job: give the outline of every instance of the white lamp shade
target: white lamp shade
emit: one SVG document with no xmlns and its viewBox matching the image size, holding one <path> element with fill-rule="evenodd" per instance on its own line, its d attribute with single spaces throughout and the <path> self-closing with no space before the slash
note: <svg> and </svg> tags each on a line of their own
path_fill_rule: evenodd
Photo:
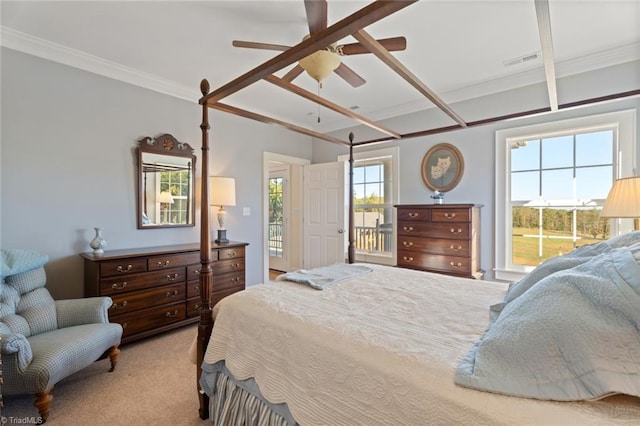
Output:
<svg viewBox="0 0 640 426">
<path fill-rule="evenodd" d="M 640 218 L 640 176 L 619 179 L 615 181 L 608 195 L 600 215 L 601 217 L 612 218 Z"/>
<path fill-rule="evenodd" d="M 336 53 L 325 50 L 319 50 L 300 60 L 299 65 L 314 79 L 319 82 L 327 77 L 340 65 L 341 61 L 339 55 Z"/>
<path fill-rule="evenodd" d="M 168 191 L 164 191 L 160 193 L 159 198 L 159 202 L 162 203 L 166 203 L 173 204 L 174 202 L 174 200 L 172 194 Z"/>
<path fill-rule="evenodd" d="M 227 177 L 210 177 L 211 200 L 210 201 L 211 205 L 218 206 L 236 206 L 235 179 Z"/>
</svg>

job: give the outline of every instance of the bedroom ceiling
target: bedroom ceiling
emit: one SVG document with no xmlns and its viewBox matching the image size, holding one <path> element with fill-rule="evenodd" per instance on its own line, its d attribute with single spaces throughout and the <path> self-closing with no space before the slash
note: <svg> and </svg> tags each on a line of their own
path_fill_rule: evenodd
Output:
<svg viewBox="0 0 640 426">
<path fill-rule="evenodd" d="M 144 86 L 196 102 L 200 97 L 199 82 L 207 77 L 213 90 L 276 56 L 281 52 L 232 47 L 232 39 L 288 45 L 296 45 L 308 31 L 303 0 L 271 1 L 235 1 L 160 2 L 104 1 L 1 1 L 2 45 Z M 373 38 L 407 37 L 407 49 L 392 54 L 447 104 L 533 84 L 545 82 L 545 68 L 534 0 L 492 1 L 479 0 L 457 1 L 421 0 L 365 28 Z M 640 59 L 640 0 L 549 0 L 554 70 L 557 80 L 570 75 Z M 434 107 L 432 103 L 372 54 L 341 57 L 344 62 L 368 82 L 355 89 L 333 73 L 319 89 L 316 81 L 304 74 L 293 80 L 294 84 L 367 117 L 377 120 Z M 226 99 L 225 103 L 320 131 L 328 131 L 355 124 L 341 116 L 261 80 Z M 330 26 L 372 2 L 367 1 L 328 0 L 328 25 Z M 540 96 L 549 101 L 546 84 Z M 357 42 L 353 37 L 347 37 L 339 43 Z M 291 65 L 275 74 L 283 77 Z M 322 123 L 316 123 L 319 111 Z"/>
</svg>

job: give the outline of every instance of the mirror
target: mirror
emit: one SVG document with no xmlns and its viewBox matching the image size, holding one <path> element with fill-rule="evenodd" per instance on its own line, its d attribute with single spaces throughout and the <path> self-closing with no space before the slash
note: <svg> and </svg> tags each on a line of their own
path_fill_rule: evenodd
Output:
<svg viewBox="0 0 640 426">
<path fill-rule="evenodd" d="M 195 226 L 195 199 L 194 195 L 196 158 L 191 147 L 186 143 L 179 142 L 171 134 L 164 134 L 156 138 L 146 137 L 139 140 L 137 149 L 138 175 L 138 204 L 137 219 L 138 229 L 147 229 L 175 227 Z"/>
</svg>

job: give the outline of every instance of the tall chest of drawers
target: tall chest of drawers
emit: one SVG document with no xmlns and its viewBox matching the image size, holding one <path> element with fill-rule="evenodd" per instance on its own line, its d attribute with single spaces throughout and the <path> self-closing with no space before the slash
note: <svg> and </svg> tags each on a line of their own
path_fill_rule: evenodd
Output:
<svg viewBox="0 0 640 426">
<path fill-rule="evenodd" d="M 186 244 L 146 248 L 108 251 L 98 257 L 89 252 L 81 254 L 84 260 L 84 297 L 101 296 L 109 296 L 114 301 L 108 313 L 110 321 L 120 323 L 123 327 L 123 344 L 199 321 L 200 294 L 199 281 L 200 259 L 199 244 Z M 213 287 L 211 292 L 212 306 L 224 297 L 245 288 L 245 248 L 247 243 L 232 242 L 222 245 L 212 244 L 212 253 Z"/>
<path fill-rule="evenodd" d="M 482 279 L 484 272 L 480 268 L 480 206 L 472 204 L 433 204 L 431 205 L 397 205 L 398 230 L 397 235 L 397 266 L 470 278 Z"/>
</svg>

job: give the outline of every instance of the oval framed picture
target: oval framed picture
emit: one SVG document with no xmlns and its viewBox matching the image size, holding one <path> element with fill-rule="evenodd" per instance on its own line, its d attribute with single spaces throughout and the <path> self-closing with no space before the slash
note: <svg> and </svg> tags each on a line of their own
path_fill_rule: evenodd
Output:
<svg viewBox="0 0 640 426">
<path fill-rule="evenodd" d="M 454 188 L 460 181 L 462 177 L 464 169 L 464 160 L 459 150 L 449 143 L 441 143 L 430 148 L 423 158 L 421 169 L 422 178 L 426 186 L 432 190 L 437 190 L 441 192 L 447 192 Z"/>
</svg>

